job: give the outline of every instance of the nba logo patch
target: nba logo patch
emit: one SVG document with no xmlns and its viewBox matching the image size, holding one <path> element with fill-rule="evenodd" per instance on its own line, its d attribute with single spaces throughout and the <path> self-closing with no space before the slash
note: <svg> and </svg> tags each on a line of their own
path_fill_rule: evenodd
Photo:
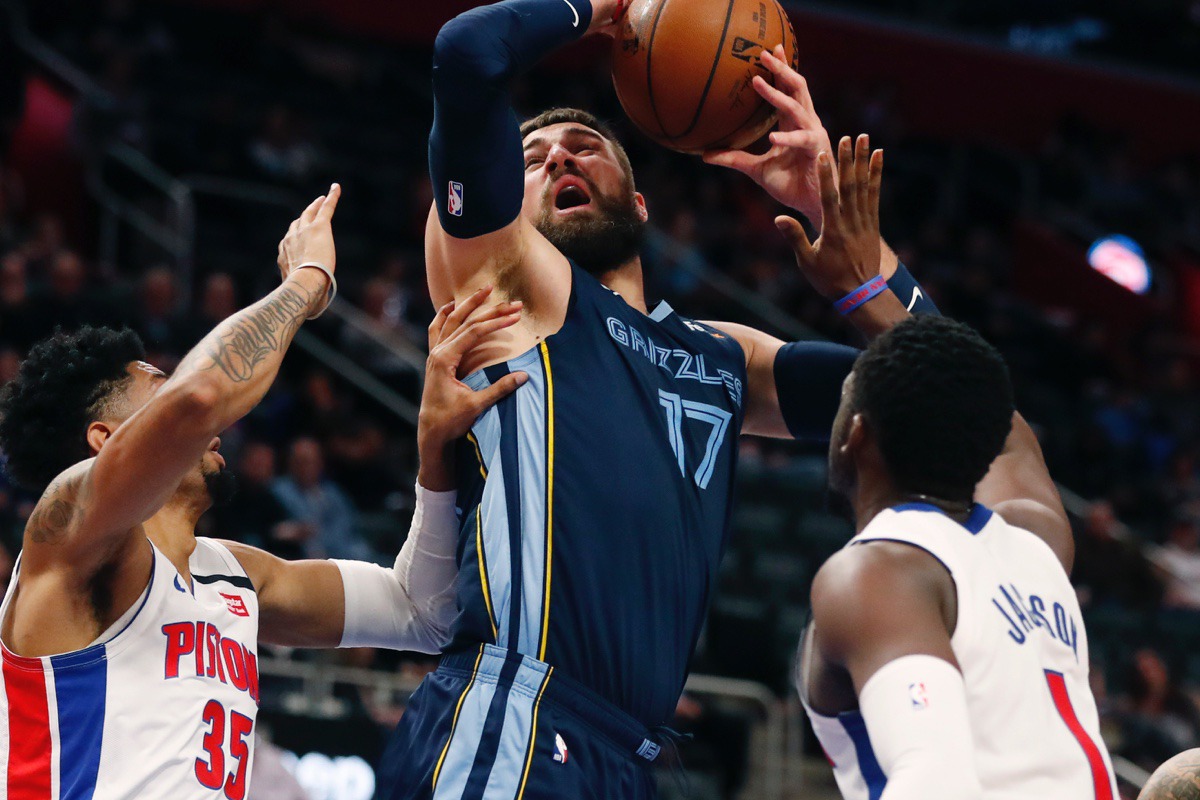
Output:
<svg viewBox="0 0 1200 800">
<path fill-rule="evenodd" d="M 221 597 L 225 600 L 227 606 L 230 612 L 237 616 L 248 617 L 249 613 L 243 600 L 240 596 L 220 593 Z"/>
<path fill-rule="evenodd" d="M 561 735 L 556 733 L 555 736 L 555 750 L 554 761 L 560 763 L 566 763 L 568 760 L 568 749 Z"/>
<path fill-rule="evenodd" d="M 930 704 L 925 687 L 923 683 L 911 683 L 908 689 L 912 705 L 915 710 L 922 710 L 928 708 Z"/>
<path fill-rule="evenodd" d="M 449 181 L 448 207 L 448 211 L 451 215 L 461 217 L 463 213 L 463 198 L 464 188 L 462 183 L 454 181 Z"/>
</svg>

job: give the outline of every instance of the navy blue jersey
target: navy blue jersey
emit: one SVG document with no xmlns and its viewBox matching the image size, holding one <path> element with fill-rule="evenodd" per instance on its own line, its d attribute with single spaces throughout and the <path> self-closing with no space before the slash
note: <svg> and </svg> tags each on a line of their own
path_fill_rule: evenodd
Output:
<svg viewBox="0 0 1200 800">
<path fill-rule="evenodd" d="M 511 371 L 527 371 L 530 381 L 478 419 L 459 455 L 459 497 L 464 516 L 459 552 L 458 619 L 455 629 L 455 649 L 493 643 L 549 663 L 649 727 L 667 721 L 673 713 L 710 600 L 727 537 L 746 380 L 745 358 L 739 343 L 713 328 L 680 317 L 664 302 L 647 317 L 587 273 L 572 264 L 572 293 L 563 329 L 523 355 L 469 376 L 466 382 L 477 390 Z"/>
</svg>

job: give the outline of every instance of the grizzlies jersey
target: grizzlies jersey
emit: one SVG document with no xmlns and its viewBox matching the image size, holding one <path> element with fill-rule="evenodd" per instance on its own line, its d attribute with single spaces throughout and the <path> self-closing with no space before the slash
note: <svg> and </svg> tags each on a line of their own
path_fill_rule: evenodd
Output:
<svg viewBox="0 0 1200 800">
<path fill-rule="evenodd" d="M 573 288 L 563 328 L 527 353 L 469 376 L 466 381 L 476 391 L 512 371 L 526 371 L 529 381 L 477 420 L 459 457 L 459 500 L 464 516 L 459 551 L 458 617 L 453 648 L 493 644 L 546 662 L 650 727 L 664 722 L 673 713 L 710 600 L 727 535 L 746 380 L 745 358 L 739 343 L 710 327 L 680 317 L 664 302 L 647 317 L 581 269 L 572 264 Z"/>
<path fill-rule="evenodd" d="M 957 623 L 950 643 L 964 677 L 977 772 L 987 800 L 1028 800 L 1033 797 L 1060 800 L 1114 800 L 1118 797 L 1111 764 L 1101 737 L 1097 707 L 1089 683 L 1088 644 L 1075 592 L 1057 557 L 1043 541 L 1030 532 L 1007 524 L 1000 516 L 979 505 L 962 526 L 931 505 L 912 503 L 885 510 L 874 518 L 850 545 L 875 540 L 907 542 L 930 553 L 948 569 L 957 589 Z M 869 734 L 859 711 L 844 713 L 833 719 L 808 710 L 809 718 L 833 766 L 838 784 L 846 800 L 877 800 L 888 782 L 873 754 Z M 914 692 L 913 703 L 926 702 Z"/>
<path fill-rule="evenodd" d="M 258 599 L 239 561 L 219 542 L 199 537 L 188 564 L 193 578 L 190 589 L 167 557 L 155 547 L 150 583 L 139 601 L 93 645 L 71 653 L 40 657 L 19 657 L 0 643 L 0 796 L 16 800 L 157 800 L 244 799 L 250 778 L 259 690 L 257 658 Z M 19 565 L 0 611 L 5 614 L 19 581 Z"/>
</svg>

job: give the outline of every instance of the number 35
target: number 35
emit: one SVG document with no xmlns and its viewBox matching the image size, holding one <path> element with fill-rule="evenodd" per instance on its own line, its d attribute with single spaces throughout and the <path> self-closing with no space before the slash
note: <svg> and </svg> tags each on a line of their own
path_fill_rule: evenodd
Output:
<svg viewBox="0 0 1200 800">
<path fill-rule="evenodd" d="M 226 774 L 224 745 L 225 741 L 226 713 L 222 703 L 211 699 L 204 708 L 202 720 L 211 727 L 201 741 L 208 758 L 197 757 L 195 761 L 195 774 L 201 785 L 213 790 L 224 789 L 225 797 L 231 800 L 244 800 L 246 793 L 246 776 L 249 758 L 249 745 L 245 738 L 253 733 L 254 720 L 236 711 L 230 712 L 228 717 L 229 739 L 229 756 L 237 762 L 233 772 Z"/>
</svg>

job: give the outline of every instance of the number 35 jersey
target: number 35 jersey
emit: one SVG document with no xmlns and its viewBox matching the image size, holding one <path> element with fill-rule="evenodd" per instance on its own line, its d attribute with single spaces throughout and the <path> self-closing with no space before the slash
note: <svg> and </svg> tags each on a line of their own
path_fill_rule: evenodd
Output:
<svg viewBox="0 0 1200 800">
<path fill-rule="evenodd" d="M 258 606 L 255 592 L 235 557 L 218 542 L 199 537 L 190 562 L 192 588 L 156 547 L 149 585 L 141 598 L 97 643 L 73 653 L 35 658 L 17 656 L 3 646 L 0 676 L 0 785 L 9 800 L 111 800 L 122 798 L 189 800 L 244 799 L 249 781 L 259 691 L 257 658 Z M 19 579 L 19 564 L 0 612 L 5 615 Z"/>
<path fill-rule="evenodd" d="M 680 317 L 664 302 L 646 316 L 574 264 L 572 292 L 563 328 L 527 353 L 469 376 L 465 381 L 477 390 L 513 371 L 528 373 L 528 382 L 477 420 L 459 457 L 459 500 L 464 513 L 460 544 L 459 617 L 454 638 L 457 648 L 490 642 L 548 663 L 647 725 L 663 724 L 673 713 L 715 584 L 727 536 L 746 381 L 745 357 L 739 343 L 713 328 Z"/>
</svg>

